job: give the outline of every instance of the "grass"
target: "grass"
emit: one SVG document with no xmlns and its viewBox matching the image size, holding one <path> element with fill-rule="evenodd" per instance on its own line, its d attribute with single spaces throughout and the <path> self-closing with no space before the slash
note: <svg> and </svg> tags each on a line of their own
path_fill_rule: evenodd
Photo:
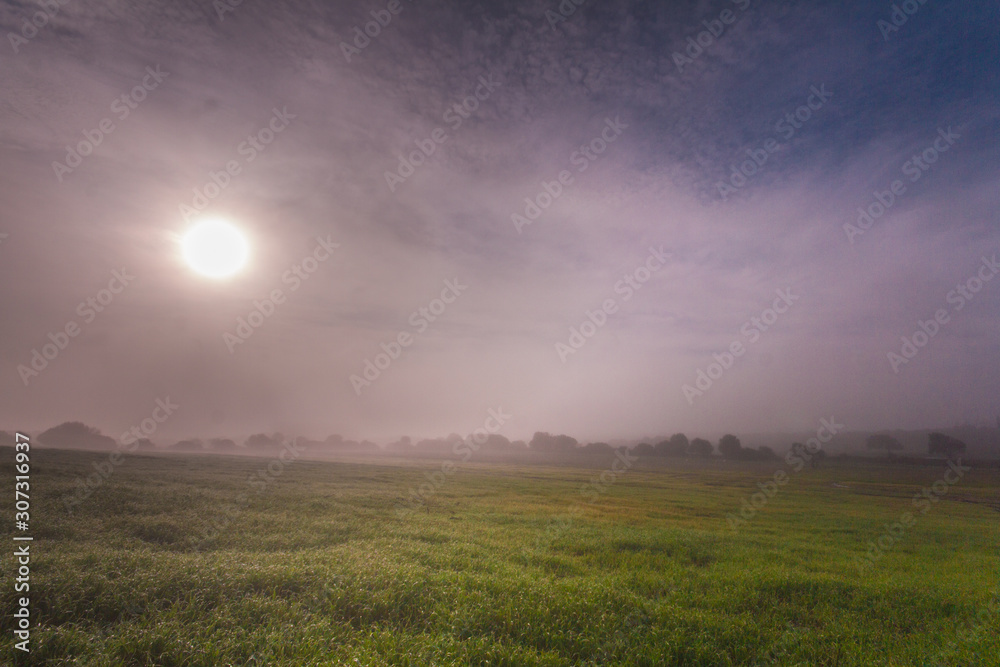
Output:
<svg viewBox="0 0 1000 667">
<path fill-rule="evenodd" d="M 0 663 L 46 665 L 721 665 L 1000 665 L 1000 532 L 997 509 L 1000 469 L 974 469 L 872 565 L 858 558 L 910 505 L 912 496 L 941 477 L 944 467 L 830 465 L 797 473 L 748 523 L 733 531 L 725 521 L 780 465 L 647 468 L 642 463 L 587 496 L 580 492 L 602 469 L 464 463 L 418 511 L 399 513 L 400 504 L 439 463 L 391 461 L 295 462 L 266 486 L 248 483 L 269 461 L 249 458 L 131 456 L 70 515 L 62 502 L 105 456 L 87 452 L 33 451 L 31 597 L 33 630 L 30 660 L 14 648 L 9 628 L 0 639 Z M 11 585 L 2 592 L 3 616 L 10 620 L 15 600 Z M 13 479 L 12 452 L 2 449 L 4 476 Z M 10 547 L 0 561 L 5 576 L 16 568 Z M 12 494 L 4 494 L 3 511 L 13 516 Z"/>
</svg>

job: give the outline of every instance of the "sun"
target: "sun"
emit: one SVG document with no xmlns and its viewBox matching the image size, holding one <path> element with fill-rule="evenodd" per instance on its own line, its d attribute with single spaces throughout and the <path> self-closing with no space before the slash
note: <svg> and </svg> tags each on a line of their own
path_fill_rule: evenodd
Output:
<svg viewBox="0 0 1000 667">
<path fill-rule="evenodd" d="M 192 270 L 204 276 L 218 279 L 232 276 L 245 266 L 249 253 L 249 243 L 241 231 L 230 223 L 219 219 L 208 219 L 197 224 L 187 231 L 181 242 L 184 259 Z"/>
</svg>

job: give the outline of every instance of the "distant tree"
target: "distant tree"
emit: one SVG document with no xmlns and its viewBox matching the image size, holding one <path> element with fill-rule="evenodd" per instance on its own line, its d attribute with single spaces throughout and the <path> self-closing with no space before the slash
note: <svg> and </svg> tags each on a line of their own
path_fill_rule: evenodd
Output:
<svg viewBox="0 0 1000 667">
<path fill-rule="evenodd" d="M 778 459 L 778 456 L 771 447 L 767 446 L 760 446 L 757 451 L 757 458 L 764 460 L 773 460 Z"/>
<path fill-rule="evenodd" d="M 5 431 L 0 430 L 0 445 L 7 446 L 12 446 L 15 442 L 16 439 L 14 435 Z"/>
<path fill-rule="evenodd" d="M 524 451 L 528 449 L 528 443 L 523 440 L 515 440 L 517 441 L 512 441 L 511 446 L 513 450 L 518 451 Z"/>
<path fill-rule="evenodd" d="M 558 435 L 554 437 L 555 451 L 565 451 L 569 452 L 575 450 L 578 446 L 578 441 L 573 437 L 566 435 Z"/>
<path fill-rule="evenodd" d="M 330 450 L 338 450 L 346 448 L 346 443 L 343 437 L 338 434 L 332 434 L 325 439 L 323 443 L 325 449 Z"/>
<path fill-rule="evenodd" d="M 113 449 L 117 444 L 113 438 L 102 435 L 98 429 L 86 425 L 80 422 L 66 422 L 41 433 L 38 437 L 38 441 L 48 446 L 63 448 Z"/>
<path fill-rule="evenodd" d="M 796 442 L 790 446 L 790 453 L 799 459 L 798 463 L 807 462 L 814 468 L 818 467 L 825 462 L 827 455 L 826 451 L 820 449 L 814 452 L 809 451 L 804 444 Z"/>
<path fill-rule="evenodd" d="M 818 468 L 822 466 L 826 462 L 827 458 L 827 452 L 821 448 L 820 450 L 816 452 L 810 462 L 811 468 Z"/>
<path fill-rule="evenodd" d="M 386 447 L 386 451 L 398 453 L 409 453 L 413 451 L 414 447 L 410 437 L 408 436 L 402 436 L 399 440 L 388 444 Z"/>
<path fill-rule="evenodd" d="M 687 436 L 682 433 L 676 433 L 667 440 L 660 442 L 655 447 L 658 454 L 662 456 L 681 457 L 689 456 L 690 443 Z"/>
<path fill-rule="evenodd" d="M 278 450 L 282 445 L 284 441 L 284 436 L 280 433 L 276 433 L 272 435 L 268 435 L 263 433 L 260 433 L 249 436 L 245 442 L 245 447 L 250 450 L 269 452 Z"/>
<path fill-rule="evenodd" d="M 156 446 L 150 439 L 146 438 L 141 438 L 136 441 L 137 449 L 140 450 L 155 450 Z"/>
<path fill-rule="evenodd" d="M 536 432 L 529 444 L 531 450 L 546 452 L 566 452 L 574 450 L 578 444 L 576 439 L 566 435 L 559 435 L 553 436 L 546 432 Z"/>
<path fill-rule="evenodd" d="M 529 448 L 535 451 L 544 451 L 551 446 L 551 435 L 546 432 L 535 432 L 532 438 L 529 442 Z"/>
<path fill-rule="evenodd" d="M 633 451 L 634 455 L 645 457 L 652 456 L 656 453 L 652 444 L 646 443 L 641 443 L 636 445 Z"/>
<path fill-rule="evenodd" d="M 610 444 L 603 442 L 593 442 L 586 445 L 582 448 L 584 453 L 596 456 L 600 455 L 603 456 L 607 456 L 614 453 L 614 449 Z"/>
<path fill-rule="evenodd" d="M 870 450 L 883 450 L 887 452 L 887 457 L 891 458 L 893 451 L 903 450 L 902 442 L 887 434 L 873 434 L 866 439 L 866 448 Z"/>
<path fill-rule="evenodd" d="M 323 450 L 325 446 L 323 442 L 311 439 L 303 436 L 300 436 L 295 438 L 295 445 L 298 450 L 303 451 L 315 452 Z"/>
<path fill-rule="evenodd" d="M 933 432 L 928 435 L 928 447 L 929 455 L 934 456 L 943 456 L 947 458 L 951 458 L 958 454 L 964 453 L 967 448 L 966 443 L 956 438 L 937 432 Z"/>
<path fill-rule="evenodd" d="M 210 449 L 221 452 L 230 452 L 235 451 L 237 445 L 232 439 L 224 438 L 212 438 L 209 443 Z"/>
<path fill-rule="evenodd" d="M 696 438 L 691 441 L 689 450 L 692 457 L 705 458 L 711 458 L 714 453 L 714 448 L 711 442 L 702 438 Z"/>
<path fill-rule="evenodd" d="M 198 439 L 188 439 L 186 440 L 179 441 L 173 445 L 173 449 L 177 451 L 204 451 L 205 449 L 203 442 Z"/>
<path fill-rule="evenodd" d="M 486 440 L 482 445 L 482 449 L 486 451 L 497 452 L 506 452 L 510 450 L 511 446 L 511 442 L 505 437 L 499 434 L 489 434 Z"/>
<path fill-rule="evenodd" d="M 743 448 L 739 439 L 735 435 L 727 434 L 720 439 L 718 446 L 719 452 L 725 459 L 736 459 L 741 457 Z"/>
</svg>

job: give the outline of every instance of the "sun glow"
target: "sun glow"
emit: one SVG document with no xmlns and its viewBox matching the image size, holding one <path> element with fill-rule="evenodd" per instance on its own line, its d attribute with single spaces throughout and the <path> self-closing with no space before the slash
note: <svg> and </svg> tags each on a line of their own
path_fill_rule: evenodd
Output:
<svg viewBox="0 0 1000 667">
<path fill-rule="evenodd" d="M 199 223 L 187 231 L 181 242 L 184 259 L 192 270 L 204 276 L 217 279 L 232 276 L 245 266 L 249 253 L 249 244 L 245 236 L 233 225 L 221 219 L 210 219 Z"/>
</svg>

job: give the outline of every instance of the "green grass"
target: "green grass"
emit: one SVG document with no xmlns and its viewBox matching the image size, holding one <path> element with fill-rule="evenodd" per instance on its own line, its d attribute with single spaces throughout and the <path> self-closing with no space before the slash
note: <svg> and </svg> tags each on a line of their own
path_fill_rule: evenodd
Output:
<svg viewBox="0 0 1000 667">
<path fill-rule="evenodd" d="M 268 463 L 261 458 L 129 456 L 108 481 L 69 515 L 62 501 L 105 455 L 33 451 L 31 598 L 34 627 L 30 660 L 14 649 L 9 625 L 15 598 L 8 576 L 16 568 L 9 546 L 0 562 L 5 579 L 0 663 L 47 665 L 881 665 L 1000 665 L 1000 532 L 997 508 L 1000 470 L 974 469 L 872 566 L 859 560 L 868 543 L 911 507 L 910 498 L 944 472 L 936 467 L 839 466 L 799 472 L 748 524 L 733 531 L 725 521 L 780 465 L 647 469 L 640 464 L 605 487 L 593 503 L 579 490 L 602 469 L 467 464 L 448 478 L 423 509 L 400 516 L 398 506 L 438 463 L 296 461 L 260 494 L 246 480 Z M 12 451 L 2 449 L 4 479 L 13 480 Z M 3 515 L 13 518 L 12 493 L 4 493 Z M 201 537 L 212 524 L 220 528 L 213 540 Z M 3 538 L 12 545 L 8 519 Z"/>
</svg>

